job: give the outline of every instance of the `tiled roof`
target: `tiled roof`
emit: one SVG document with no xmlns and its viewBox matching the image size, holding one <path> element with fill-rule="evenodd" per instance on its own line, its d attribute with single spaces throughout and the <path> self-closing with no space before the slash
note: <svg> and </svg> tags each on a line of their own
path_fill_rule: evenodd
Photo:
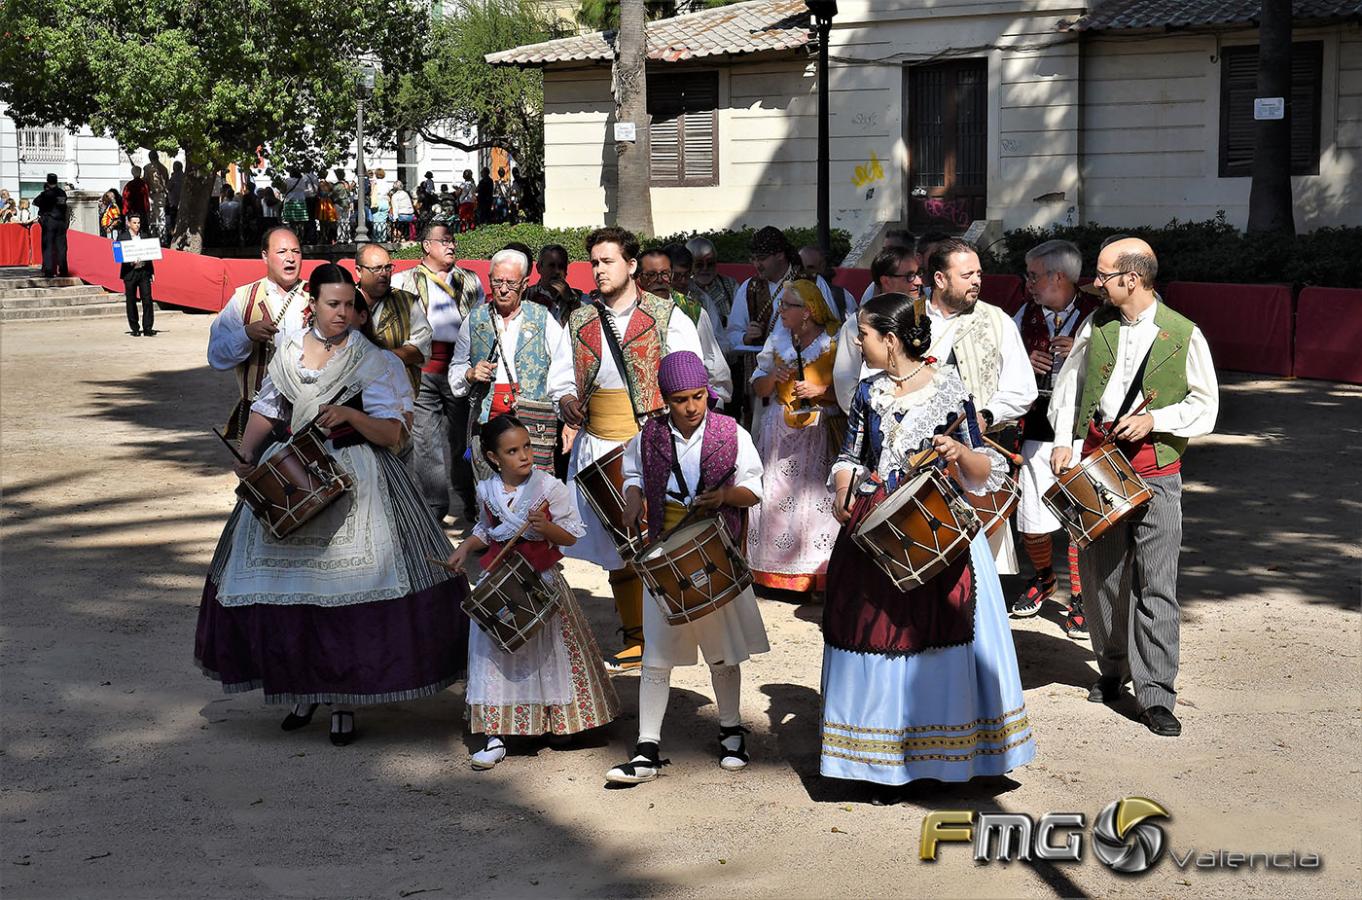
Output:
<svg viewBox="0 0 1362 900">
<path fill-rule="evenodd" d="M 803 0 L 755 0 L 647 23 L 648 60 L 670 62 L 723 55 L 796 49 L 809 43 L 809 15 Z M 614 30 L 588 34 L 519 47 L 485 56 L 488 64 L 532 67 L 556 62 L 613 60 Z"/>
<path fill-rule="evenodd" d="M 1154 29 L 1170 29 L 1213 26 L 1256 26 L 1261 8 L 1261 0 L 1110 0 L 1095 5 L 1094 11 L 1070 24 L 1069 30 L 1080 31 Z M 1362 0 L 1293 0 L 1293 13 L 1295 21 L 1332 21 L 1362 18 Z"/>
</svg>

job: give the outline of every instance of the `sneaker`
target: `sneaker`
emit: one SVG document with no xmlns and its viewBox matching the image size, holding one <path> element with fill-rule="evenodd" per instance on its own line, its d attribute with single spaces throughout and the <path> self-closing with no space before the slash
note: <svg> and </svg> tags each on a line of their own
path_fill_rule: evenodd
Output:
<svg viewBox="0 0 1362 900">
<path fill-rule="evenodd" d="M 1044 601 L 1052 595 L 1056 588 L 1056 577 L 1052 570 L 1047 570 L 1045 574 L 1039 573 L 1033 577 L 1023 594 L 1014 601 L 1011 608 L 1011 614 L 1015 617 L 1028 617 L 1036 615 L 1039 611 Z"/>
<path fill-rule="evenodd" d="M 719 735 L 720 753 L 720 766 L 727 771 L 737 771 L 745 768 L 749 761 L 749 757 L 745 750 L 745 742 L 744 735 L 749 731 L 741 726 L 721 727 Z"/>
<path fill-rule="evenodd" d="M 490 770 L 506 757 L 507 750 L 505 744 L 499 737 L 489 736 L 483 749 L 472 754 L 470 760 L 472 767 L 478 770 Z"/>
<path fill-rule="evenodd" d="M 660 772 L 660 768 L 670 763 L 670 761 L 661 759 L 659 745 L 652 742 L 642 742 L 636 745 L 634 757 L 628 762 L 612 768 L 605 776 L 607 782 L 619 784 L 637 784 L 654 780 Z"/>
<path fill-rule="evenodd" d="M 1061 627 L 1069 638 L 1077 640 L 1085 640 L 1089 638 L 1089 631 L 1084 613 L 1081 595 L 1075 595 L 1071 600 L 1069 608 Z"/>
</svg>

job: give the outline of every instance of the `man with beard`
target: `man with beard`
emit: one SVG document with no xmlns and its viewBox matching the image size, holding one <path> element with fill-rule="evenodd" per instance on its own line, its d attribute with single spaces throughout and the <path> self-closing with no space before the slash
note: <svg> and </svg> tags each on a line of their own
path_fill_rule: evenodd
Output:
<svg viewBox="0 0 1362 900">
<path fill-rule="evenodd" d="M 872 279 L 865 300 L 883 293 L 903 293 L 916 301 L 923 296 L 922 260 L 914 251 L 898 246 L 887 246 L 876 257 L 871 266 Z M 849 412 L 852 398 L 859 381 L 876 372 L 865 365 L 858 335 L 859 325 L 857 316 L 853 314 L 847 317 L 837 339 L 837 354 L 834 366 L 834 385 L 839 404 L 845 412 Z"/>
<path fill-rule="evenodd" d="M 376 343 L 396 356 L 403 364 L 415 394 L 420 388 L 421 368 L 430 352 L 431 330 L 423 305 L 417 295 L 391 287 L 393 267 L 388 250 L 382 244 L 366 243 L 357 248 L 356 269 L 359 276 L 359 287 L 369 304 L 369 318 Z"/>
<path fill-rule="evenodd" d="M 275 348 L 275 335 L 289 334 L 303 329 L 308 305 L 305 282 L 301 278 L 302 253 L 296 233 L 280 225 L 262 235 L 262 256 L 267 268 L 266 277 L 237 288 L 228 302 L 211 324 L 207 355 L 210 366 L 221 371 L 235 370 L 240 396 L 226 427 L 226 435 L 230 441 L 239 439 Z"/>
<path fill-rule="evenodd" d="M 934 243 L 927 258 L 928 279 L 933 289 L 926 305 L 931 324 L 931 347 L 927 353 L 941 364 L 954 363 L 977 406 L 980 432 L 988 431 L 998 424 L 1019 420 L 1037 398 L 1037 384 L 1018 327 L 1002 308 L 979 299 L 983 275 L 977 251 L 971 244 L 955 237 Z M 1016 574 L 1018 570 L 1010 526 L 998 529 L 990 539 L 1000 574 Z"/>
<path fill-rule="evenodd" d="M 683 350 L 701 354 L 699 335 L 693 321 L 669 299 L 641 291 L 635 283 L 639 242 L 631 232 L 613 226 L 594 230 L 585 241 L 597 287 L 589 303 L 571 314 L 568 329 L 576 384 L 572 394 L 560 400 L 560 410 L 567 425 L 582 428 L 573 445 L 568 474 L 573 480 L 581 469 L 627 441 L 640 430 L 640 423 L 665 408 L 657 380 L 659 366 L 666 353 Z M 625 564 L 599 517 L 579 502 L 587 532 L 568 552 L 569 556 L 594 562 L 607 569 L 624 635 L 624 648 L 605 661 L 611 671 L 639 668 L 643 652 L 642 585 L 632 565 Z"/>
</svg>

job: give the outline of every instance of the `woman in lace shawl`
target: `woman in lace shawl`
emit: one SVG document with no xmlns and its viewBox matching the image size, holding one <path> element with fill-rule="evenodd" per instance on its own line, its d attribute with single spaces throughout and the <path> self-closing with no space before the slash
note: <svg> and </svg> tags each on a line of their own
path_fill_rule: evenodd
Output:
<svg viewBox="0 0 1362 900">
<path fill-rule="evenodd" d="M 859 314 L 859 337 L 868 365 L 884 370 L 860 382 L 853 396 L 847 434 L 832 473 L 837 518 L 844 523 L 828 569 L 828 592 L 825 606 L 821 774 L 893 786 L 924 778 L 956 782 L 982 775 L 999 775 L 1033 759 L 1034 745 L 993 556 L 982 530 L 964 555 L 925 585 L 904 593 L 850 537 L 861 520 L 902 481 L 910 456 L 929 445 L 939 453 L 947 474 L 959 487 L 977 494 L 996 489 L 1006 469 L 1003 458 L 991 449 L 972 449 L 979 442 L 971 409 L 969 433 L 940 434 L 948 422 L 972 404 L 957 370 L 922 357 L 930 343 L 930 323 L 920 302 L 901 294 L 885 294 L 868 301 Z M 853 483 L 866 474 L 861 486 L 847 502 Z"/>
<path fill-rule="evenodd" d="M 273 438 L 285 425 L 296 434 L 314 419 L 327 436 L 326 448 L 353 480 L 353 487 L 317 516 L 283 539 L 275 539 L 251 511 L 239 502 L 220 539 L 202 596 L 194 652 L 202 670 L 231 693 L 263 688 L 266 703 L 294 704 L 281 727 L 290 731 L 308 724 L 319 702 L 332 705 L 331 740 L 341 746 L 355 735 L 351 706 L 414 699 L 441 691 L 459 676 L 465 659 L 468 622 L 460 608 L 467 583 L 429 564 L 427 557 L 446 558 L 452 549 L 439 524 L 431 517 L 404 465 L 391 452 L 406 440 L 405 412 L 411 409 L 411 386 L 399 364 L 363 336 L 366 304 L 348 271 L 330 263 L 315 270 L 309 282 L 311 325 L 281 338 L 253 407 L 240 450 L 247 461 L 267 459 L 282 446 Z M 236 466 L 243 477 L 253 468 L 249 462 Z"/>
<path fill-rule="evenodd" d="M 756 446 L 764 465 L 763 486 L 764 503 L 750 511 L 748 558 L 755 582 L 766 587 L 801 592 L 823 591 L 828 561 L 839 526 L 832 515 L 832 499 L 826 487 L 829 470 L 846 424 L 832 387 L 837 331 L 841 324 L 828 307 L 821 291 L 811 280 L 800 279 L 788 283 L 776 298 L 782 327 L 773 329 L 756 361 L 752 384 L 758 397 L 767 398 Z"/>
</svg>

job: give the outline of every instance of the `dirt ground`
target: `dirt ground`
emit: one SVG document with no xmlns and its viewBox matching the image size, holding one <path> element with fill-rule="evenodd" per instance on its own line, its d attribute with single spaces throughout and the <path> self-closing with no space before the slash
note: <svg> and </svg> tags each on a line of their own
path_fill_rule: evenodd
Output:
<svg viewBox="0 0 1362 900">
<path fill-rule="evenodd" d="M 1194 443 L 1186 468 L 1186 537 L 1182 555 L 1181 739 L 1158 739 L 1130 719 L 1133 710 L 1085 703 L 1094 672 L 1089 645 L 1062 636 L 1058 605 L 1012 627 L 1039 751 L 1035 762 L 999 784 L 942 787 L 894 808 L 871 806 L 860 789 L 818 777 L 819 607 L 762 600 L 773 651 L 745 666 L 744 705 L 754 763 L 742 774 L 723 773 L 712 752 L 716 719 L 704 667 L 678 671 L 664 738 L 672 764 L 659 781 L 628 790 L 604 790 L 602 774 L 627 754 L 636 733 L 636 677 L 617 678 L 626 715 L 570 750 L 524 745 L 492 773 L 470 771 L 458 687 L 434 699 L 359 713 L 360 740 L 341 750 L 328 744 L 324 715 L 306 730 L 286 735 L 258 694 L 227 696 L 197 671 L 191 655 L 196 610 L 206 567 L 233 498 L 227 454 L 208 429 L 223 422 L 235 388 L 204 364 L 209 317 L 162 312 L 159 337 L 131 339 L 116 320 L 7 324 L 0 335 L 0 438 L 3 455 L 3 618 L 0 622 L 0 699 L 3 715 L 0 890 L 12 898 L 743 896 L 751 897 L 960 896 L 1356 897 L 1362 895 L 1362 715 L 1362 628 L 1359 621 L 1361 389 L 1324 383 L 1224 375 L 1218 434 Z M 973 863 L 967 846 L 945 844 L 935 865 L 917 859 L 922 816 L 932 808 L 1084 813 L 1089 824 L 1106 804 L 1131 794 L 1155 798 L 1173 814 L 1164 825 L 1171 851 L 1144 876 L 1116 877 L 1086 850 L 1082 863 Z M 1320 853 L 1322 871 L 1202 871 L 1173 862 L 1189 850 Z M 613 612 L 602 572 L 574 562 L 567 568 L 601 639 L 611 638 Z"/>
</svg>

